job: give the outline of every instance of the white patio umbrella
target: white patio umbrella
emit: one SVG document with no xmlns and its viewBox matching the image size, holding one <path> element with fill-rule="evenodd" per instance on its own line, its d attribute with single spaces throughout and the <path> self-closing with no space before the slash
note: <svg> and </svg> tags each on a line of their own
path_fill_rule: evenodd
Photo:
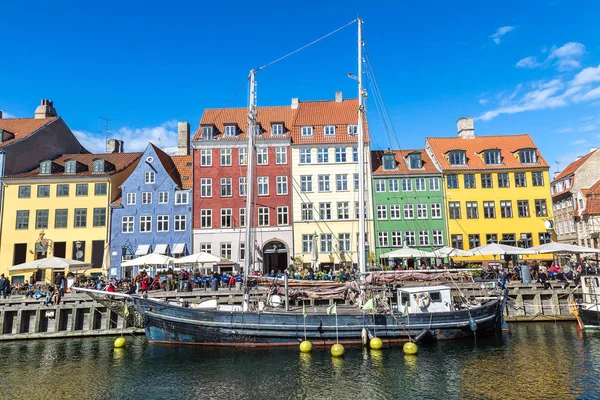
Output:
<svg viewBox="0 0 600 400">
<path fill-rule="evenodd" d="M 468 251 L 447 246 L 445 246 L 441 248 L 433 251 L 434 255 L 439 258 L 450 257 L 462 257 L 471 256 L 474 254 L 470 251 Z"/>
<path fill-rule="evenodd" d="M 221 258 L 206 252 L 201 252 L 193 254 L 188 256 L 176 259 L 174 259 L 173 264 L 193 264 L 197 263 L 201 264 L 208 263 L 216 263 L 221 261 Z"/>
<path fill-rule="evenodd" d="M 26 270 L 47 269 L 59 270 L 69 268 L 79 269 L 91 267 L 91 263 L 57 257 L 50 257 L 41 259 L 12 266 L 7 269 L 10 271 L 22 271 Z"/>
<path fill-rule="evenodd" d="M 134 259 L 123 262 L 120 266 L 127 267 L 132 266 L 155 265 L 165 265 L 173 263 L 174 259 L 165 255 L 155 253 L 151 253 Z"/>
<path fill-rule="evenodd" d="M 502 244 L 494 243 L 489 244 L 471 249 L 470 251 L 474 256 L 483 255 L 516 255 L 533 254 L 537 253 L 530 248 L 526 249 Z"/>
<path fill-rule="evenodd" d="M 382 257 L 393 258 L 433 258 L 437 256 L 434 253 L 408 247 L 405 247 L 385 253 L 381 255 Z"/>
<path fill-rule="evenodd" d="M 529 248 L 539 254 L 552 253 L 600 253 L 600 249 L 591 248 L 568 244 L 553 242 L 548 243 L 537 246 Z"/>
</svg>

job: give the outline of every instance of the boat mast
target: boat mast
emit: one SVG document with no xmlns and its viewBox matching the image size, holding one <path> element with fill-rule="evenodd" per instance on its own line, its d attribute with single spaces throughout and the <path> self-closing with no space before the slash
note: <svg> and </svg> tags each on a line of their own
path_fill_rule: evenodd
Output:
<svg viewBox="0 0 600 400">
<path fill-rule="evenodd" d="M 247 167 L 246 182 L 246 197 L 245 220 L 246 233 L 245 238 L 245 250 L 244 285 L 245 291 L 247 287 L 248 276 L 253 269 L 254 261 L 254 247 L 252 231 L 253 213 L 253 192 L 254 146 L 254 140 L 257 111 L 255 102 L 256 98 L 255 91 L 255 70 L 250 70 L 250 85 L 249 106 L 248 117 L 247 140 L 247 158 L 246 163 Z"/>
<path fill-rule="evenodd" d="M 359 270 L 361 274 L 366 273 L 366 259 L 368 256 L 365 252 L 365 215 L 366 211 L 365 202 L 365 182 L 366 180 L 363 124 L 364 114 L 362 76 L 362 23 L 362 19 L 357 18 L 358 32 L 358 75 L 357 79 L 358 83 L 358 124 L 357 128 L 358 142 L 359 183 L 359 228 L 358 251 L 358 260 Z"/>
</svg>

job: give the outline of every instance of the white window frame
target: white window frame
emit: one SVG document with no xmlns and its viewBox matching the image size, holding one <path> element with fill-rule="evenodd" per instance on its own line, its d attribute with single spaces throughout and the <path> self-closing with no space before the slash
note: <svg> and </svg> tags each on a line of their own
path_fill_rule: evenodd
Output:
<svg viewBox="0 0 600 400">
<path fill-rule="evenodd" d="M 381 247 L 389 247 L 389 237 L 388 232 L 379 231 L 378 234 L 378 246 Z"/>
<path fill-rule="evenodd" d="M 288 183 L 287 176 L 277 176 L 276 179 L 276 191 L 277 195 L 288 195 Z"/>
<path fill-rule="evenodd" d="M 403 207 L 403 214 L 404 220 L 413 220 L 414 218 L 414 204 L 404 204 Z"/>
<path fill-rule="evenodd" d="M 415 190 L 418 191 L 426 191 L 426 182 L 425 178 L 415 178 Z"/>
<path fill-rule="evenodd" d="M 356 136 L 358 133 L 358 125 L 354 124 L 350 124 L 352 125 L 348 125 L 347 128 L 348 136 Z"/>
<path fill-rule="evenodd" d="M 245 197 L 247 192 L 247 186 L 246 181 L 247 183 L 247 177 L 239 177 L 238 188 L 239 196 L 241 197 Z"/>
<path fill-rule="evenodd" d="M 377 219 L 380 220 L 387 220 L 387 206 L 385 205 L 377 205 Z"/>
<path fill-rule="evenodd" d="M 224 130 L 224 136 L 227 137 L 235 137 L 236 135 L 236 125 L 225 125 Z"/>
<path fill-rule="evenodd" d="M 289 225 L 289 210 L 288 206 L 278 206 L 277 209 L 277 225 L 281 226 L 285 226 Z"/>
<path fill-rule="evenodd" d="M 440 189 L 440 178 L 438 177 L 430 177 L 429 180 L 429 187 L 430 191 L 439 191 Z"/>
<path fill-rule="evenodd" d="M 283 124 L 277 123 L 279 124 L 272 124 L 272 135 L 275 136 L 280 136 L 284 135 L 283 128 Z"/>
<path fill-rule="evenodd" d="M 233 193 L 232 183 L 232 179 L 231 177 L 228 177 L 224 178 L 220 178 L 220 197 L 232 197 Z"/>
<path fill-rule="evenodd" d="M 313 127 L 311 126 L 302 126 L 301 129 L 301 137 L 312 137 L 313 135 Z"/>
<path fill-rule="evenodd" d="M 334 137 L 336 132 L 336 126 L 334 125 L 328 125 L 324 126 L 324 136 L 327 137 Z"/>
<path fill-rule="evenodd" d="M 145 205 L 152 204 L 152 192 L 142 192 L 142 205 Z"/>
<path fill-rule="evenodd" d="M 441 209 L 441 203 L 432 203 L 430 204 L 431 214 L 431 218 L 434 219 L 440 219 L 442 218 Z"/>
<path fill-rule="evenodd" d="M 335 150 L 335 162 L 338 163 L 346 163 L 347 161 L 347 151 L 345 147 L 336 147 Z"/>
<path fill-rule="evenodd" d="M 386 192 L 386 180 L 384 179 L 376 179 L 375 182 L 375 192 L 379 193 L 383 193 Z"/>
<path fill-rule="evenodd" d="M 326 174 L 322 174 L 324 175 L 318 175 L 318 191 L 321 192 L 331 192 L 330 179 L 330 175 Z"/>
<path fill-rule="evenodd" d="M 257 165 L 268 165 L 268 148 L 264 147 L 260 147 L 256 149 L 257 163 Z"/>
<path fill-rule="evenodd" d="M 177 214 L 179 215 L 174 215 L 174 231 L 177 232 L 185 231 L 186 230 L 187 222 L 187 216 L 184 214 Z"/>
<path fill-rule="evenodd" d="M 169 192 L 167 191 L 160 191 L 158 195 L 158 204 L 168 204 L 169 202 Z"/>
<path fill-rule="evenodd" d="M 233 226 L 233 221 L 232 208 L 221 208 L 220 211 L 220 227 L 223 228 L 232 228 Z M 225 222 L 224 224 L 224 220 L 225 218 Z"/>
<path fill-rule="evenodd" d="M 305 193 L 308 192 L 312 192 L 313 188 L 312 175 L 301 175 L 300 179 L 301 187 L 301 192 Z"/>
<path fill-rule="evenodd" d="M 142 233 L 151 233 L 152 231 L 152 216 L 145 215 L 141 215 L 140 218 L 139 232 Z"/>
<path fill-rule="evenodd" d="M 403 239 L 402 232 L 400 231 L 392 231 L 391 234 L 391 246 L 394 247 L 402 247 L 403 243 Z"/>
<path fill-rule="evenodd" d="M 211 167 L 212 165 L 212 149 L 208 148 L 210 149 L 200 149 L 200 166 L 203 167 Z"/>
<path fill-rule="evenodd" d="M 421 203 L 417 204 L 417 219 L 427 219 L 428 217 L 428 213 L 427 204 L 425 203 Z"/>
<path fill-rule="evenodd" d="M 135 217 L 133 216 L 123 216 L 122 219 L 122 228 L 121 232 L 124 233 L 134 233 L 135 231 Z"/>
<path fill-rule="evenodd" d="M 329 148 L 325 147 L 319 147 L 321 148 L 317 148 L 317 163 L 329 163 Z"/>
<path fill-rule="evenodd" d="M 270 211 L 268 207 L 259 207 L 258 210 L 258 226 L 269 226 Z"/>
<path fill-rule="evenodd" d="M 348 191 L 348 178 L 347 174 L 336 174 L 336 191 Z"/>
<path fill-rule="evenodd" d="M 168 232 L 169 230 L 169 215 L 157 215 L 157 232 Z"/>
<path fill-rule="evenodd" d="M 232 164 L 232 152 L 231 148 L 221 148 L 220 151 L 220 166 L 231 166 Z"/>
<path fill-rule="evenodd" d="M 155 172 L 153 171 L 145 171 L 144 176 L 144 183 L 147 184 L 154 184 L 155 182 Z"/>
<path fill-rule="evenodd" d="M 287 147 L 283 146 L 280 146 L 276 147 L 276 164 L 279 165 L 283 165 L 287 164 Z"/>
<path fill-rule="evenodd" d="M 443 234 L 442 230 L 433 230 L 432 232 L 432 236 L 433 242 L 431 243 L 435 246 L 443 246 Z"/>
<path fill-rule="evenodd" d="M 419 246 L 429 246 L 430 244 L 429 232 L 426 230 L 421 230 L 418 235 L 419 241 Z"/>
<path fill-rule="evenodd" d="M 402 215 L 400 204 L 391 204 L 389 209 L 390 213 L 390 219 L 393 220 L 401 220 L 401 213 Z"/>
<path fill-rule="evenodd" d="M 404 192 L 408 192 L 412 191 L 412 178 L 402 178 L 402 191 Z"/>
<path fill-rule="evenodd" d="M 240 166 L 247 165 L 247 150 L 245 147 L 241 147 L 239 148 L 238 149 L 238 162 Z"/>
<path fill-rule="evenodd" d="M 258 196 L 268 196 L 269 194 L 269 177 L 267 176 L 260 176 L 257 178 L 258 188 Z"/>
<path fill-rule="evenodd" d="M 126 196 L 127 205 L 135 205 L 136 203 L 136 193 L 134 192 L 128 192 Z"/>
<path fill-rule="evenodd" d="M 399 182 L 398 178 L 388 178 L 388 188 L 389 192 L 399 192 Z"/>
<path fill-rule="evenodd" d="M 201 178 L 200 180 L 201 190 L 200 197 L 204 198 L 208 198 L 212 197 L 212 178 Z"/>
<path fill-rule="evenodd" d="M 299 160 L 299 164 L 311 164 L 312 162 L 312 149 L 310 148 L 301 148 L 299 153 L 300 157 Z"/>
<path fill-rule="evenodd" d="M 186 190 L 175 191 L 175 205 L 185 205 L 189 204 L 189 202 L 190 192 Z"/>
<path fill-rule="evenodd" d="M 212 209 L 201 209 L 200 212 L 200 227 L 204 229 L 208 229 L 212 228 Z"/>
</svg>

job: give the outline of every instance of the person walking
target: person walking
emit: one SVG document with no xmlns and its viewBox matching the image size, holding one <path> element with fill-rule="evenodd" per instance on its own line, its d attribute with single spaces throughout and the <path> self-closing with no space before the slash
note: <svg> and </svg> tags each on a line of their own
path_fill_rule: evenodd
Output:
<svg viewBox="0 0 600 400">
<path fill-rule="evenodd" d="M 7 291 L 10 290 L 10 285 L 8 280 L 6 279 L 4 274 L 1 274 L 0 277 L 0 293 L 3 299 L 6 299 L 7 297 Z"/>
</svg>

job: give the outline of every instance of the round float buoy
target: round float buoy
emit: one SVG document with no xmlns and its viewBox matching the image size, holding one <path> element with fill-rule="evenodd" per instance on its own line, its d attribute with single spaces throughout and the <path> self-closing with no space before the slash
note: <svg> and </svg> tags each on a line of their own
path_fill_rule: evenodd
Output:
<svg viewBox="0 0 600 400">
<path fill-rule="evenodd" d="M 300 352 L 305 353 L 310 353 L 312 350 L 312 344 L 310 341 L 306 340 L 300 343 Z"/>
<path fill-rule="evenodd" d="M 114 342 L 114 348 L 122 348 L 126 346 L 126 339 L 122 337 L 118 337 Z"/>
<path fill-rule="evenodd" d="M 341 344 L 337 343 L 331 347 L 331 352 L 332 356 L 336 357 L 340 357 L 344 355 L 344 348 Z"/>
<path fill-rule="evenodd" d="M 410 355 L 418 354 L 417 353 L 417 346 L 416 344 L 411 342 L 408 342 L 404 344 L 403 349 L 404 353 Z"/>
<path fill-rule="evenodd" d="M 373 337 L 370 341 L 370 348 L 376 350 L 382 349 L 383 343 L 381 339 L 377 337 Z"/>
</svg>

